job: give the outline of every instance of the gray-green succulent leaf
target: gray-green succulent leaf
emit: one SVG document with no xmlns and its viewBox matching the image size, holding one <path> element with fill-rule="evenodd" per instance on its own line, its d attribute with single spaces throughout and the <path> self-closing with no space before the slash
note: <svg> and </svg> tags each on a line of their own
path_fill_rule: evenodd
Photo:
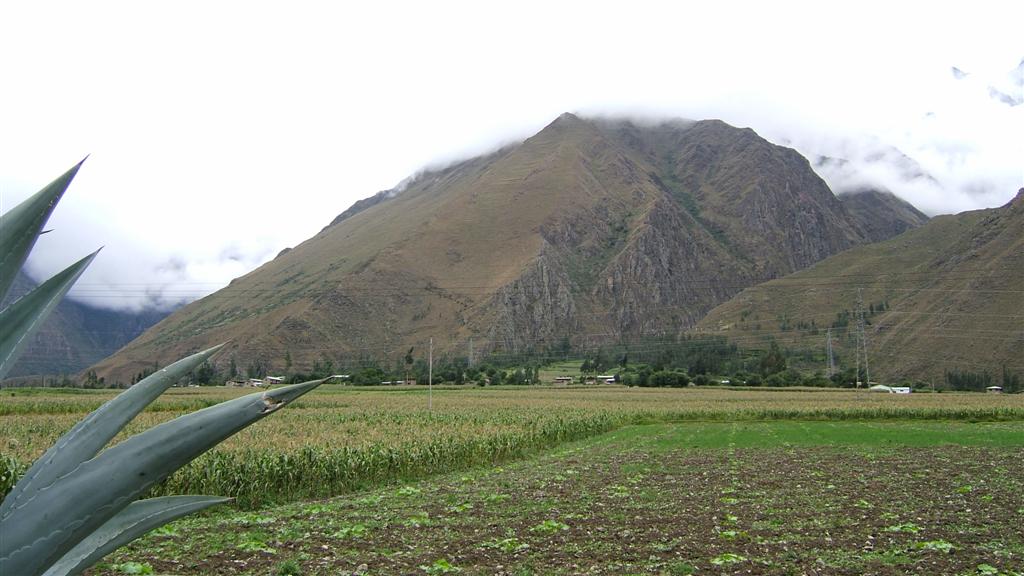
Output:
<svg viewBox="0 0 1024 576">
<path fill-rule="evenodd" d="M 138 414 L 161 394 L 209 358 L 221 348 L 221 344 L 180 360 L 150 375 L 101 406 L 78 423 L 60 438 L 25 473 L 0 506 L 0 521 L 4 520 L 25 498 L 50 485 L 96 455 Z"/>
<path fill-rule="evenodd" d="M 0 379 L 4 378 L 13 366 L 30 341 L 56 306 L 97 255 L 98 251 L 73 264 L 0 311 Z"/>
<path fill-rule="evenodd" d="M 74 547 L 46 571 L 43 576 L 72 576 L 77 575 L 115 549 L 170 521 L 206 508 L 231 501 L 230 498 L 207 496 L 168 496 L 135 501 L 102 525 Z"/>
<path fill-rule="evenodd" d="M 212 356 L 222 344 L 188 357 L 152 374 L 96 410 L 68 431 L 25 473 L 0 505 L 0 575 L 26 575 L 65 576 L 79 573 L 112 550 L 177 517 L 230 500 L 211 496 L 173 496 L 137 501 L 152 486 L 232 434 L 280 408 L 322 383 L 322 379 L 252 394 L 188 414 L 152 428 L 104 450 L 105 446 L 140 412 L 166 390 Z M 53 210 L 81 166 L 81 162 L 52 183 L 0 217 L 0 299 L 6 294 Z M 0 380 L 7 374 L 26 344 L 93 259 L 96 252 L 64 270 L 0 312 Z"/>
<path fill-rule="evenodd" d="M 7 294 L 17 273 L 23 265 L 50 215 L 85 160 L 85 158 L 64 174 L 36 193 L 0 216 L 0 299 Z"/>
<path fill-rule="evenodd" d="M 152 428 L 105 450 L 48 486 L 40 489 L 11 509 L 7 518 L 0 525 L 0 574 L 34 574 L 56 562 L 82 540 L 148 490 L 176 470 L 232 434 L 281 407 L 319 385 L 323 380 L 317 380 L 248 395 L 191 413 Z"/>
</svg>

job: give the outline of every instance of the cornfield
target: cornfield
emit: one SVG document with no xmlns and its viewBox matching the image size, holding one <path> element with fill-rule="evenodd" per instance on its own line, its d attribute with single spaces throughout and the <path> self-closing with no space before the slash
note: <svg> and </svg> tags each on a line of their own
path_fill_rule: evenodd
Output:
<svg viewBox="0 0 1024 576">
<path fill-rule="evenodd" d="M 923 419 L 981 420 L 1024 420 L 1024 395 L 938 394 L 887 395 L 853 391 L 777 391 L 710 389 L 543 388 L 434 390 L 432 410 L 428 411 L 425 389 L 363 389 L 328 387 L 314 392 L 274 418 L 251 426 L 177 472 L 154 490 L 154 495 L 216 493 L 235 497 L 242 507 L 255 507 L 272 502 L 329 496 L 379 484 L 514 459 L 567 442 L 595 435 L 629 424 L 673 421 L 798 420 L 900 420 Z M 26 466 L 78 420 L 113 394 L 107 391 L 77 394 L 5 391 L 0 401 L 0 491 L 5 494 Z M 190 411 L 244 394 L 240 389 L 189 389 L 169 391 L 129 425 L 118 439 Z"/>
</svg>

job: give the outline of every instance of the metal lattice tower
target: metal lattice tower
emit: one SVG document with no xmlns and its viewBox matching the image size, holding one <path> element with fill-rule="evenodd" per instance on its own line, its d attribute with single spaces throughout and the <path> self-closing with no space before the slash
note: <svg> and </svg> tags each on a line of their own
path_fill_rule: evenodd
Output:
<svg viewBox="0 0 1024 576">
<path fill-rule="evenodd" d="M 865 381 L 865 385 L 870 387 L 870 377 L 868 361 L 865 327 L 865 320 L 863 303 L 862 290 L 858 289 L 856 318 L 857 320 L 856 349 L 856 361 L 857 369 L 856 376 L 858 388 L 860 384 L 860 362 L 863 355 Z"/>
<path fill-rule="evenodd" d="M 831 327 L 827 331 L 827 375 L 830 379 L 834 375 L 835 371 L 834 364 L 834 359 L 832 341 L 832 336 Z"/>
</svg>

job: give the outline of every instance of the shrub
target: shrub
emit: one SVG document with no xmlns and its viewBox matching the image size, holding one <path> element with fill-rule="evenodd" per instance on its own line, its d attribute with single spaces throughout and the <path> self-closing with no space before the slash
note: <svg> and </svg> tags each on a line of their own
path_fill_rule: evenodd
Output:
<svg viewBox="0 0 1024 576">
<path fill-rule="evenodd" d="M 649 380 L 649 385 L 655 387 L 686 387 L 689 383 L 689 379 L 687 375 L 683 373 L 672 371 L 661 371 L 651 374 Z"/>
</svg>

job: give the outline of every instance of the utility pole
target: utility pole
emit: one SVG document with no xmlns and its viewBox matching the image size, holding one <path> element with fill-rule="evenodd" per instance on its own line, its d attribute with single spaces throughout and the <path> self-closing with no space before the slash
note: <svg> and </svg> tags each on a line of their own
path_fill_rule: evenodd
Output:
<svg viewBox="0 0 1024 576">
<path fill-rule="evenodd" d="M 832 341 L 831 327 L 827 331 L 827 376 L 831 379 L 835 372 L 834 369 L 834 361 Z"/>
<path fill-rule="evenodd" d="M 428 410 L 432 412 L 432 362 L 433 340 L 431 336 L 429 343 L 428 364 Z"/>
</svg>

